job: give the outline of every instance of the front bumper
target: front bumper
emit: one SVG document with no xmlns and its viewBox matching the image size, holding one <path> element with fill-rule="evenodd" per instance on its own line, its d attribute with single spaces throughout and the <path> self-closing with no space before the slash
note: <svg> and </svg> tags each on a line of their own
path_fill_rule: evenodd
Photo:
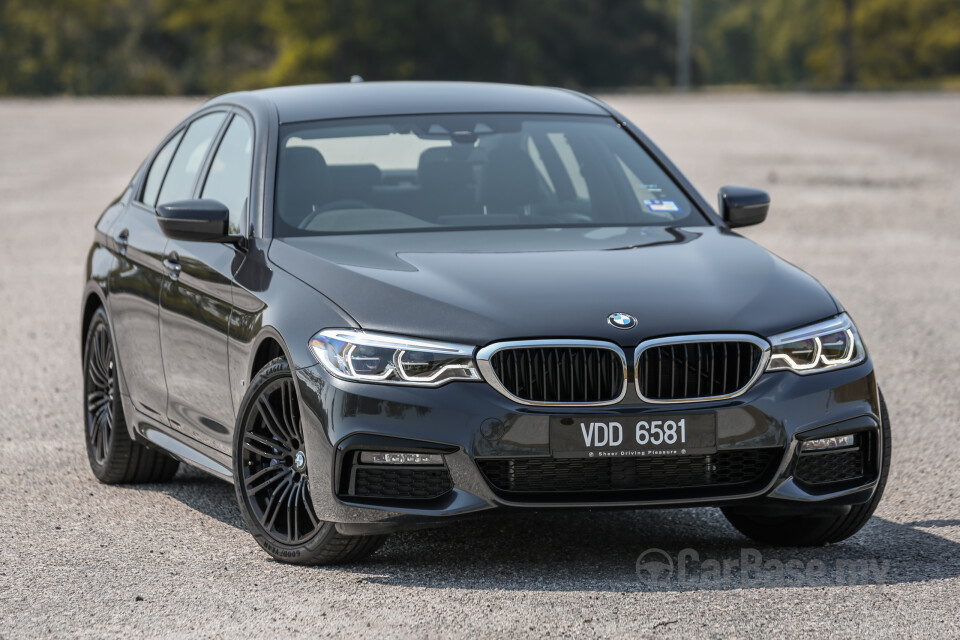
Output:
<svg viewBox="0 0 960 640">
<path fill-rule="evenodd" d="M 337 523 L 342 532 L 363 533 L 429 525 L 498 508 L 629 508 L 740 504 L 794 510 L 863 503 L 871 498 L 879 477 L 866 471 L 862 480 L 819 489 L 795 478 L 800 438 L 862 432 L 873 451 L 874 469 L 879 470 L 881 423 L 878 392 L 871 359 L 857 366 L 804 377 L 788 372 L 765 373 L 748 392 L 732 400 L 664 406 L 630 401 L 611 406 L 591 408 L 533 407 L 514 403 L 483 382 L 457 382 L 433 389 L 346 382 L 329 376 L 319 365 L 296 370 L 309 463 L 312 497 L 319 518 Z M 773 461 L 761 482 L 732 489 L 703 487 L 690 491 L 528 496 L 518 500 L 516 495 L 495 488 L 478 466 L 478 460 L 550 459 L 549 417 L 595 415 L 609 418 L 703 411 L 715 411 L 718 425 L 718 453 L 771 451 Z M 453 489 L 432 500 L 375 500 L 344 497 L 344 462 L 352 449 L 371 447 L 443 452 Z"/>
</svg>

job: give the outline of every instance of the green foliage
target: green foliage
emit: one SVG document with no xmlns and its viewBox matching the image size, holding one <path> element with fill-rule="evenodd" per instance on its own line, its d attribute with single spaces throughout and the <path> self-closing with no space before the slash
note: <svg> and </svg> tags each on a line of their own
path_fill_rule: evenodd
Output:
<svg viewBox="0 0 960 640">
<path fill-rule="evenodd" d="M 675 73 L 677 0 L 0 0 L 0 94 L 142 94 L 215 93 L 268 85 L 347 80 L 352 73 L 371 79 L 456 79 L 503 81 L 587 88 L 672 86 Z M 774 87 L 838 87 L 852 79 L 864 87 L 893 86 L 960 76 L 960 2 L 956 0 L 853 0 L 849 33 L 844 0 L 694 0 L 693 75 L 696 85 L 757 84 Z"/>
<path fill-rule="evenodd" d="M 960 70 L 960 2 L 955 0 L 861 0 L 854 15 L 855 58 L 859 83 L 864 86 L 883 86 L 957 74 Z M 829 61 L 837 56 L 837 39 L 825 40 L 815 51 L 815 71 L 828 80 L 833 78 Z M 827 27 L 835 32 L 840 28 L 842 17 L 836 7 L 831 7 Z"/>
<path fill-rule="evenodd" d="M 697 55 L 701 81 L 708 84 L 756 84 L 778 86 L 800 85 L 809 80 L 808 52 L 823 35 L 824 3 L 835 0 L 708 0 L 697 5 L 701 10 L 696 23 L 702 35 Z"/>
</svg>

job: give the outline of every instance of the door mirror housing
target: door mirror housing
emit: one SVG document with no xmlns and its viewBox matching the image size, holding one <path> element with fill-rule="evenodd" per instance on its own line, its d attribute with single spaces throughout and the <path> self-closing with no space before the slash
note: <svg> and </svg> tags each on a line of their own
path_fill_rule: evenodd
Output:
<svg viewBox="0 0 960 640">
<path fill-rule="evenodd" d="M 166 203 L 157 207 L 158 224 L 163 233 L 170 239 L 203 242 L 221 242 L 230 240 L 228 233 L 229 211 L 226 206 L 218 201 L 209 199 L 194 199 Z"/>
<path fill-rule="evenodd" d="M 767 215 L 770 203 L 770 195 L 765 191 L 748 187 L 734 186 L 723 186 L 718 193 L 719 208 L 723 220 L 732 228 L 748 226 L 758 224 L 764 221 Z"/>
</svg>

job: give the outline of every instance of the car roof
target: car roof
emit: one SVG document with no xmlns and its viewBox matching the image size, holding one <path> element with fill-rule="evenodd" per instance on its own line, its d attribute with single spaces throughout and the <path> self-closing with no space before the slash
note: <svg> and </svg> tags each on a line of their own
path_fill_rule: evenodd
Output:
<svg viewBox="0 0 960 640">
<path fill-rule="evenodd" d="M 610 115 L 599 103 L 581 94 L 563 89 L 490 83 L 462 82 L 352 82 L 345 83 L 292 86 L 255 90 L 246 94 L 267 100 L 274 105 L 281 123 L 289 123 L 333 118 L 442 113 L 493 112 Z M 230 99 L 231 94 L 221 98 Z"/>
</svg>

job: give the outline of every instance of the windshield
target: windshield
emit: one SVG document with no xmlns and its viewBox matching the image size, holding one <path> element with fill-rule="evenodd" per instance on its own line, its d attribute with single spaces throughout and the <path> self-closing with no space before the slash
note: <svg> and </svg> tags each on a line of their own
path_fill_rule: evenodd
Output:
<svg viewBox="0 0 960 640">
<path fill-rule="evenodd" d="M 677 186 L 633 138 L 609 118 L 502 114 L 456 114 L 352 119 L 289 125 L 281 128 L 276 194 L 276 237 L 344 233 L 482 228 L 654 225 L 699 225 L 707 223 Z"/>
</svg>

